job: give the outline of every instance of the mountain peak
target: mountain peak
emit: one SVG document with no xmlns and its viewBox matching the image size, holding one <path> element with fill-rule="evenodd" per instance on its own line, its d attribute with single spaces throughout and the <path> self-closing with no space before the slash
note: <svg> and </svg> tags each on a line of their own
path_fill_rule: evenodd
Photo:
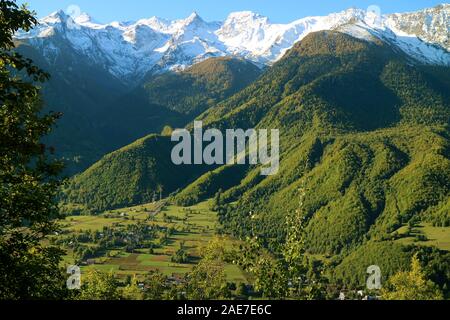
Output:
<svg viewBox="0 0 450 320">
<path fill-rule="evenodd" d="M 131 25 L 137 26 L 142 25 L 146 25 L 153 29 L 161 32 L 165 30 L 171 23 L 171 22 L 166 20 L 159 17 L 154 16 L 147 19 L 141 19 L 139 20 L 135 23 L 130 23 L 129 26 L 133 26 Z"/>
<path fill-rule="evenodd" d="M 126 23 L 112 23 L 105 25 L 94 23 L 88 14 L 72 14 L 76 24 L 91 32 L 88 40 L 83 32 L 77 32 L 77 28 L 60 28 L 62 32 L 71 32 L 71 37 L 66 38 L 76 51 L 83 46 L 82 53 L 102 65 L 108 66 L 112 57 L 117 62 L 108 69 L 113 75 L 126 80 L 139 78 L 148 73 L 187 67 L 206 58 L 231 55 L 248 59 L 260 65 L 272 64 L 279 59 L 296 43 L 312 32 L 326 30 L 337 30 L 371 42 L 376 38 L 396 46 L 417 61 L 427 64 L 450 65 L 450 43 L 448 39 L 448 12 L 450 5 L 445 4 L 413 13 L 390 14 L 381 16 L 376 7 L 372 10 L 352 8 L 325 16 L 307 17 L 285 24 L 272 24 L 267 17 L 251 11 L 231 12 L 224 22 L 206 22 L 195 11 L 186 18 L 172 21 L 154 17 Z M 43 38 L 49 38 L 54 34 L 53 29 L 70 21 L 67 12 L 60 10 L 41 20 L 42 24 L 29 32 L 20 32 L 15 36 L 19 39 L 41 39 L 37 43 L 44 48 Z M 105 41 L 105 32 L 111 41 Z M 58 47 L 57 38 L 53 46 Z"/>
<path fill-rule="evenodd" d="M 85 23 L 94 22 L 91 16 L 88 14 L 84 12 L 79 15 L 73 18 L 76 23 L 81 24 Z"/>
<path fill-rule="evenodd" d="M 59 23 L 67 21 L 67 20 L 69 16 L 62 10 L 58 10 L 40 20 L 45 23 L 52 24 Z"/>
<path fill-rule="evenodd" d="M 267 19 L 267 18 L 257 13 L 250 11 L 237 11 L 239 12 L 234 12 L 229 14 L 226 20 L 228 21 L 233 20 L 235 21 L 236 20 L 244 21 L 255 20 L 263 18 L 263 19 Z"/>
<path fill-rule="evenodd" d="M 425 8 L 421 10 L 417 11 L 409 12 L 410 13 L 419 13 L 434 12 L 438 11 L 438 12 L 442 11 L 446 12 L 450 11 L 450 3 L 443 3 L 441 4 L 437 4 L 436 6 L 428 8 Z"/>
<path fill-rule="evenodd" d="M 84 12 L 82 13 L 75 12 L 71 13 L 72 12 L 66 12 L 62 10 L 58 10 L 43 18 L 41 21 L 48 24 L 54 24 L 65 23 L 70 19 L 72 19 L 75 23 L 80 24 L 97 24 L 94 20 L 89 14 Z"/>
<path fill-rule="evenodd" d="M 189 19 L 195 19 L 199 18 L 201 19 L 199 15 L 195 10 L 194 12 L 192 12 L 188 18 Z"/>
<path fill-rule="evenodd" d="M 195 10 L 194 12 L 190 14 L 190 16 L 185 19 L 184 18 L 184 23 L 187 25 L 198 22 L 204 22 L 204 21 Z"/>
<path fill-rule="evenodd" d="M 351 19 L 353 19 L 352 18 L 357 20 L 364 21 L 367 15 L 369 14 L 373 14 L 375 12 L 371 10 L 365 10 L 354 7 L 351 7 L 351 8 L 344 10 L 337 14 L 338 15 Z"/>
</svg>

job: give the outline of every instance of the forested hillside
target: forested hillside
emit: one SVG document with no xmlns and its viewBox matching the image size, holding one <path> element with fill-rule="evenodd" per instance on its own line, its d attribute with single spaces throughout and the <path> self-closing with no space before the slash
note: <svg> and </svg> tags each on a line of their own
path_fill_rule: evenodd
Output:
<svg viewBox="0 0 450 320">
<path fill-rule="evenodd" d="M 224 219 L 231 226 L 235 220 L 237 232 L 248 232 L 245 222 L 250 211 L 260 211 L 260 232 L 266 233 L 267 239 L 284 236 L 276 226 L 269 227 L 272 221 L 282 229 L 282 217 L 297 207 L 296 199 L 299 187 L 307 191 L 303 209 L 309 220 L 311 250 L 319 252 L 338 252 L 359 242 L 370 229 L 373 234 L 389 232 L 419 213 L 424 217 L 432 216 L 447 204 L 449 192 L 449 154 L 448 127 L 450 116 L 448 83 L 441 80 L 441 74 L 410 65 L 399 55 L 383 44 L 370 43 L 334 32 L 323 32 L 309 36 L 294 48 L 256 83 L 201 116 L 208 125 L 215 127 L 241 127 L 281 128 L 282 157 L 280 173 L 253 186 L 251 178 L 236 188 L 247 191 Z"/>
<path fill-rule="evenodd" d="M 95 214 L 108 209 L 125 207 L 129 205 L 150 202 L 166 196 L 184 186 L 206 171 L 207 167 L 195 166 L 177 166 L 166 160 L 171 158 L 171 150 L 174 145 L 168 136 L 149 135 L 127 146 L 105 156 L 87 170 L 71 179 L 65 187 L 62 195 L 63 211 L 72 214 Z"/>
<path fill-rule="evenodd" d="M 165 73 L 161 75 L 153 77 L 143 85 L 149 100 L 160 105 L 167 106 L 168 108 L 186 115 L 190 117 L 194 117 L 228 97 L 244 88 L 255 80 L 260 75 L 261 70 L 252 63 L 241 59 L 226 57 L 221 58 L 212 58 L 199 63 L 181 72 L 177 72 Z"/>
<path fill-rule="evenodd" d="M 86 169 L 106 154 L 127 145 L 140 138 L 149 134 L 158 133 L 167 125 L 174 127 L 182 127 L 208 108 L 242 89 L 259 76 L 261 70 L 251 63 L 241 59 L 225 58 L 211 58 L 190 68 L 184 72 L 157 75 L 149 74 L 143 82 L 136 85 L 124 82 L 110 74 L 103 66 L 97 65 L 71 49 L 66 39 L 62 38 L 58 40 L 61 45 L 60 52 L 49 62 L 42 54 L 26 41 L 17 41 L 18 46 L 17 51 L 33 60 L 39 66 L 51 74 L 51 80 L 43 86 L 43 98 L 45 110 L 59 112 L 63 115 L 53 132 L 45 141 L 55 147 L 58 157 L 62 157 L 66 162 L 65 174 L 70 176 Z M 46 55 L 53 55 L 49 50 Z"/>
<path fill-rule="evenodd" d="M 269 177 L 260 177 L 258 167 L 243 168 L 223 167 L 205 174 L 201 171 L 191 172 L 199 178 L 174 197 L 174 201 L 183 204 L 191 204 L 210 198 L 220 190 L 219 218 L 224 230 L 240 238 L 255 236 L 273 253 L 280 253 L 287 236 L 286 218 L 300 212 L 305 228 L 305 249 L 308 254 L 333 257 L 333 265 L 336 269 L 335 280 L 358 281 L 342 272 L 341 262 L 348 269 L 359 268 L 363 256 L 383 258 L 389 275 L 407 267 L 414 249 L 390 244 L 397 239 L 396 230 L 403 225 L 426 222 L 441 226 L 449 226 L 450 166 L 450 143 L 449 138 L 450 102 L 449 69 L 445 67 L 426 67 L 415 63 L 382 41 L 368 42 L 335 31 L 324 31 L 307 36 L 255 82 L 197 117 L 207 126 L 221 129 L 232 128 L 271 128 L 280 130 L 281 154 L 280 173 Z M 89 172 L 93 172 L 101 163 L 115 163 L 104 160 L 75 179 L 73 184 L 67 190 L 71 197 L 88 206 L 92 205 L 92 199 L 79 196 L 84 192 L 95 194 L 99 185 L 115 185 L 119 175 L 97 176 L 95 186 L 88 183 Z M 169 184 L 175 173 L 178 187 L 189 181 L 173 167 L 170 171 L 157 170 L 158 176 Z M 118 204 L 129 204 L 140 201 L 146 193 L 142 188 L 129 193 L 136 197 L 120 201 L 113 197 L 103 208 Z M 164 167 L 170 166 L 170 157 L 161 157 L 155 162 Z M 152 170 L 136 167 L 137 177 L 152 174 Z M 123 176 L 123 185 L 129 185 L 136 175 Z M 130 155 L 126 163 L 138 163 L 140 158 Z"/>
</svg>

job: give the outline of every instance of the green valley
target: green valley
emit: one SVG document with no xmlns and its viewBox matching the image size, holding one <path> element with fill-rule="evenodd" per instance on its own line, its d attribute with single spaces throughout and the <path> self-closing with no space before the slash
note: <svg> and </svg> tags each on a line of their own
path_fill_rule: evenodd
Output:
<svg viewBox="0 0 450 320">
<path fill-rule="evenodd" d="M 310 281 L 323 281 L 332 287 L 347 286 L 362 288 L 367 265 L 374 264 L 383 267 L 385 279 L 408 267 L 412 256 L 420 251 L 425 259 L 435 259 L 440 266 L 448 257 L 446 240 L 434 239 L 436 230 L 429 231 L 430 245 L 437 244 L 441 251 L 421 251 L 420 242 L 399 239 L 395 231 L 405 224 L 427 223 L 442 227 L 443 234 L 449 234 L 450 160 L 449 126 L 450 122 L 450 89 L 444 75 L 449 67 L 433 68 L 411 65 L 405 57 L 382 42 L 369 42 L 334 31 L 312 33 L 295 45 L 284 57 L 246 88 L 208 109 L 196 119 L 203 121 L 205 127 L 223 130 L 230 128 L 263 128 L 280 130 L 281 153 L 280 172 L 274 176 L 260 177 L 258 166 L 193 166 L 176 173 L 176 183 L 172 184 L 172 174 L 136 167 L 142 160 L 138 152 L 127 155 L 126 148 L 106 157 L 83 174 L 75 177 L 64 191 L 66 206 L 75 202 L 83 206 L 96 206 L 97 198 L 105 187 L 112 189 L 99 198 L 102 202 L 124 186 L 131 187 L 148 175 L 153 178 L 156 173 L 168 192 L 174 192 L 170 199 L 174 204 L 193 205 L 214 197 L 220 225 L 224 232 L 244 241 L 257 238 L 258 250 L 267 250 L 269 264 L 281 264 L 290 235 L 285 223 L 297 221 L 294 225 L 303 227 L 295 236 L 305 255 L 297 264 L 310 268 Z M 119 203 L 123 205 L 137 204 L 148 190 L 136 188 L 119 195 L 129 194 L 134 197 Z M 158 155 L 156 165 L 171 168 L 170 158 L 152 147 L 150 152 Z M 102 210 L 113 208 L 119 202 L 113 197 L 102 206 Z M 439 287 L 448 294 L 445 277 L 439 276 Z M 106 164 L 111 168 L 120 168 L 110 175 L 104 175 L 108 170 L 101 169 Z M 144 184 L 152 192 L 156 192 L 155 182 Z M 119 174 L 133 163 L 133 173 Z M 279 292 L 265 293 L 279 297 L 286 295 L 281 288 Z M 428 270 L 430 277 L 442 271 Z M 327 280 L 314 278 L 321 272 Z M 91 185 L 89 175 L 96 176 Z M 250 260 L 257 264 L 257 255 Z M 166 139 L 155 135 L 152 139 Z M 178 172 L 176 167 L 169 172 Z M 285 267 L 290 272 L 289 262 Z"/>
<path fill-rule="evenodd" d="M 442 5 L 413 14 L 376 16 L 376 11 L 352 9 L 325 17 L 305 18 L 286 25 L 270 23 L 267 18 L 248 12 L 233 13 L 225 22 L 205 22 L 196 12 L 185 19 L 170 21 L 154 17 L 133 22 L 96 23 L 84 13 L 75 21 L 61 10 L 41 20 L 13 1 L 0 1 L 0 294 L 0 299 L 119 300 L 450 300 L 450 59 L 445 22 L 450 6 Z"/>
<path fill-rule="evenodd" d="M 129 276 L 135 276 L 142 281 L 149 272 L 157 270 L 168 276 L 181 279 L 187 272 L 191 272 L 193 267 L 202 258 L 202 252 L 209 242 L 216 238 L 220 239 L 226 250 L 232 250 L 237 242 L 217 234 L 217 215 L 209 209 L 212 202 L 204 202 L 191 207 L 181 207 L 170 205 L 166 205 L 162 202 L 156 202 L 134 207 L 111 210 L 95 216 L 70 216 L 60 222 L 62 229 L 59 235 L 50 239 L 52 243 L 62 245 L 67 251 L 64 261 L 65 266 L 75 264 L 82 265 L 82 272 L 86 274 L 90 270 L 99 270 L 105 272 L 112 272 L 123 281 Z M 224 266 L 228 281 L 236 283 L 246 283 L 245 275 L 238 266 L 230 262 Z M 139 237 L 134 242 L 132 237 Z M 115 236 L 108 236 L 109 232 Z"/>
</svg>

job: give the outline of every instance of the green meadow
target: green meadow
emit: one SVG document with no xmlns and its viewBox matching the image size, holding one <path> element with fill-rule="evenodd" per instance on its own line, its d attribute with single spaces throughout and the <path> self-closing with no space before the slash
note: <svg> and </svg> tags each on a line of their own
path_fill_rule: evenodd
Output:
<svg viewBox="0 0 450 320">
<path fill-rule="evenodd" d="M 397 241 L 403 244 L 413 244 L 427 246 L 434 246 L 442 250 L 450 251 L 450 233 L 448 227 L 437 227 L 433 226 L 429 223 L 422 223 L 413 227 L 408 231 L 408 226 L 402 226 L 397 232 L 399 237 L 401 237 Z"/>
<path fill-rule="evenodd" d="M 82 273 L 92 269 L 113 273 L 120 278 L 124 278 L 129 275 L 135 275 L 139 278 L 153 270 L 158 270 L 169 276 L 181 276 L 190 271 L 200 259 L 202 250 L 212 240 L 216 237 L 217 215 L 210 210 L 210 200 L 191 207 L 183 207 L 172 205 L 165 205 L 157 211 L 158 204 L 150 204 L 108 211 L 96 216 L 70 216 L 62 221 L 62 233 L 58 238 L 67 238 L 87 231 L 94 232 L 100 232 L 106 227 L 124 227 L 138 223 L 175 230 L 162 245 L 158 238 L 151 242 L 156 245 L 151 248 L 139 248 L 129 252 L 120 247 L 109 247 L 100 256 L 81 262 Z M 245 275 L 238 266 L 226 263 L 225 268 L 228 280 L 237 283 L 246 281 Z M 189 256 L 189 261 L 185 263 L 178 263 L 172 262 L 172 257 L 181 246 Z M 76 263 L 76 258 L 72 249 L 68 246 L 64 261 L 67 265 Z M 224 249 L 231 249 L 238 242 L 227 237 L 223 237 Z M 86 247 L 95 246 L 95 242 L 82 244 Z"/>
</svg>

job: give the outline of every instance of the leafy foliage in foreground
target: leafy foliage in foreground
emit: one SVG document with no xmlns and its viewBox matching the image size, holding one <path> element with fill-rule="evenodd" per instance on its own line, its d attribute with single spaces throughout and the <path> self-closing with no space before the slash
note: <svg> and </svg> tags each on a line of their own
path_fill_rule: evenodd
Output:
<svg viewBox="0 0 450 320">
<path fill-rule="evenodd" d="M 426 279 L 423 271 L 417 256 L 413 256 L 411 263 L 411 270 L 408 272 L 400 272 L 392 276 L 382 291 L 382 298 L 386 300 L 441 300 L 443 297 L 437 286 L 432 282 Z"/>
<path fill-rule="evenodd" d="M 64 276 L 59 266 L 62 253 L 57 247 L 44 247 L 41 241 L 57 229 L 54 221 L 59 215 L 55 197 L 60 183 L 57 176 L 61 169 L 61 164 L 50 159 L 49 147 L 41 143 L 41 138 L 49 133 L 54 122 L 58 118 L 58 114 L 42 114 L 42 105 L 40 99 L 40 91 L 36 83 L 42 82 L 48 79 L 48 75 L 34 65 L 31 61 L 12 51 L 14 47 L 11 36 L 20 29 L 30 30 L 37 22 L 32 13 L 23 6 L 19 7 L 12 1 L 0 1 L 0 8 L 0 285 L 0 299 L 57 299 L 63 297 L 66 293 L 64 289 Z"/>
</svg>

